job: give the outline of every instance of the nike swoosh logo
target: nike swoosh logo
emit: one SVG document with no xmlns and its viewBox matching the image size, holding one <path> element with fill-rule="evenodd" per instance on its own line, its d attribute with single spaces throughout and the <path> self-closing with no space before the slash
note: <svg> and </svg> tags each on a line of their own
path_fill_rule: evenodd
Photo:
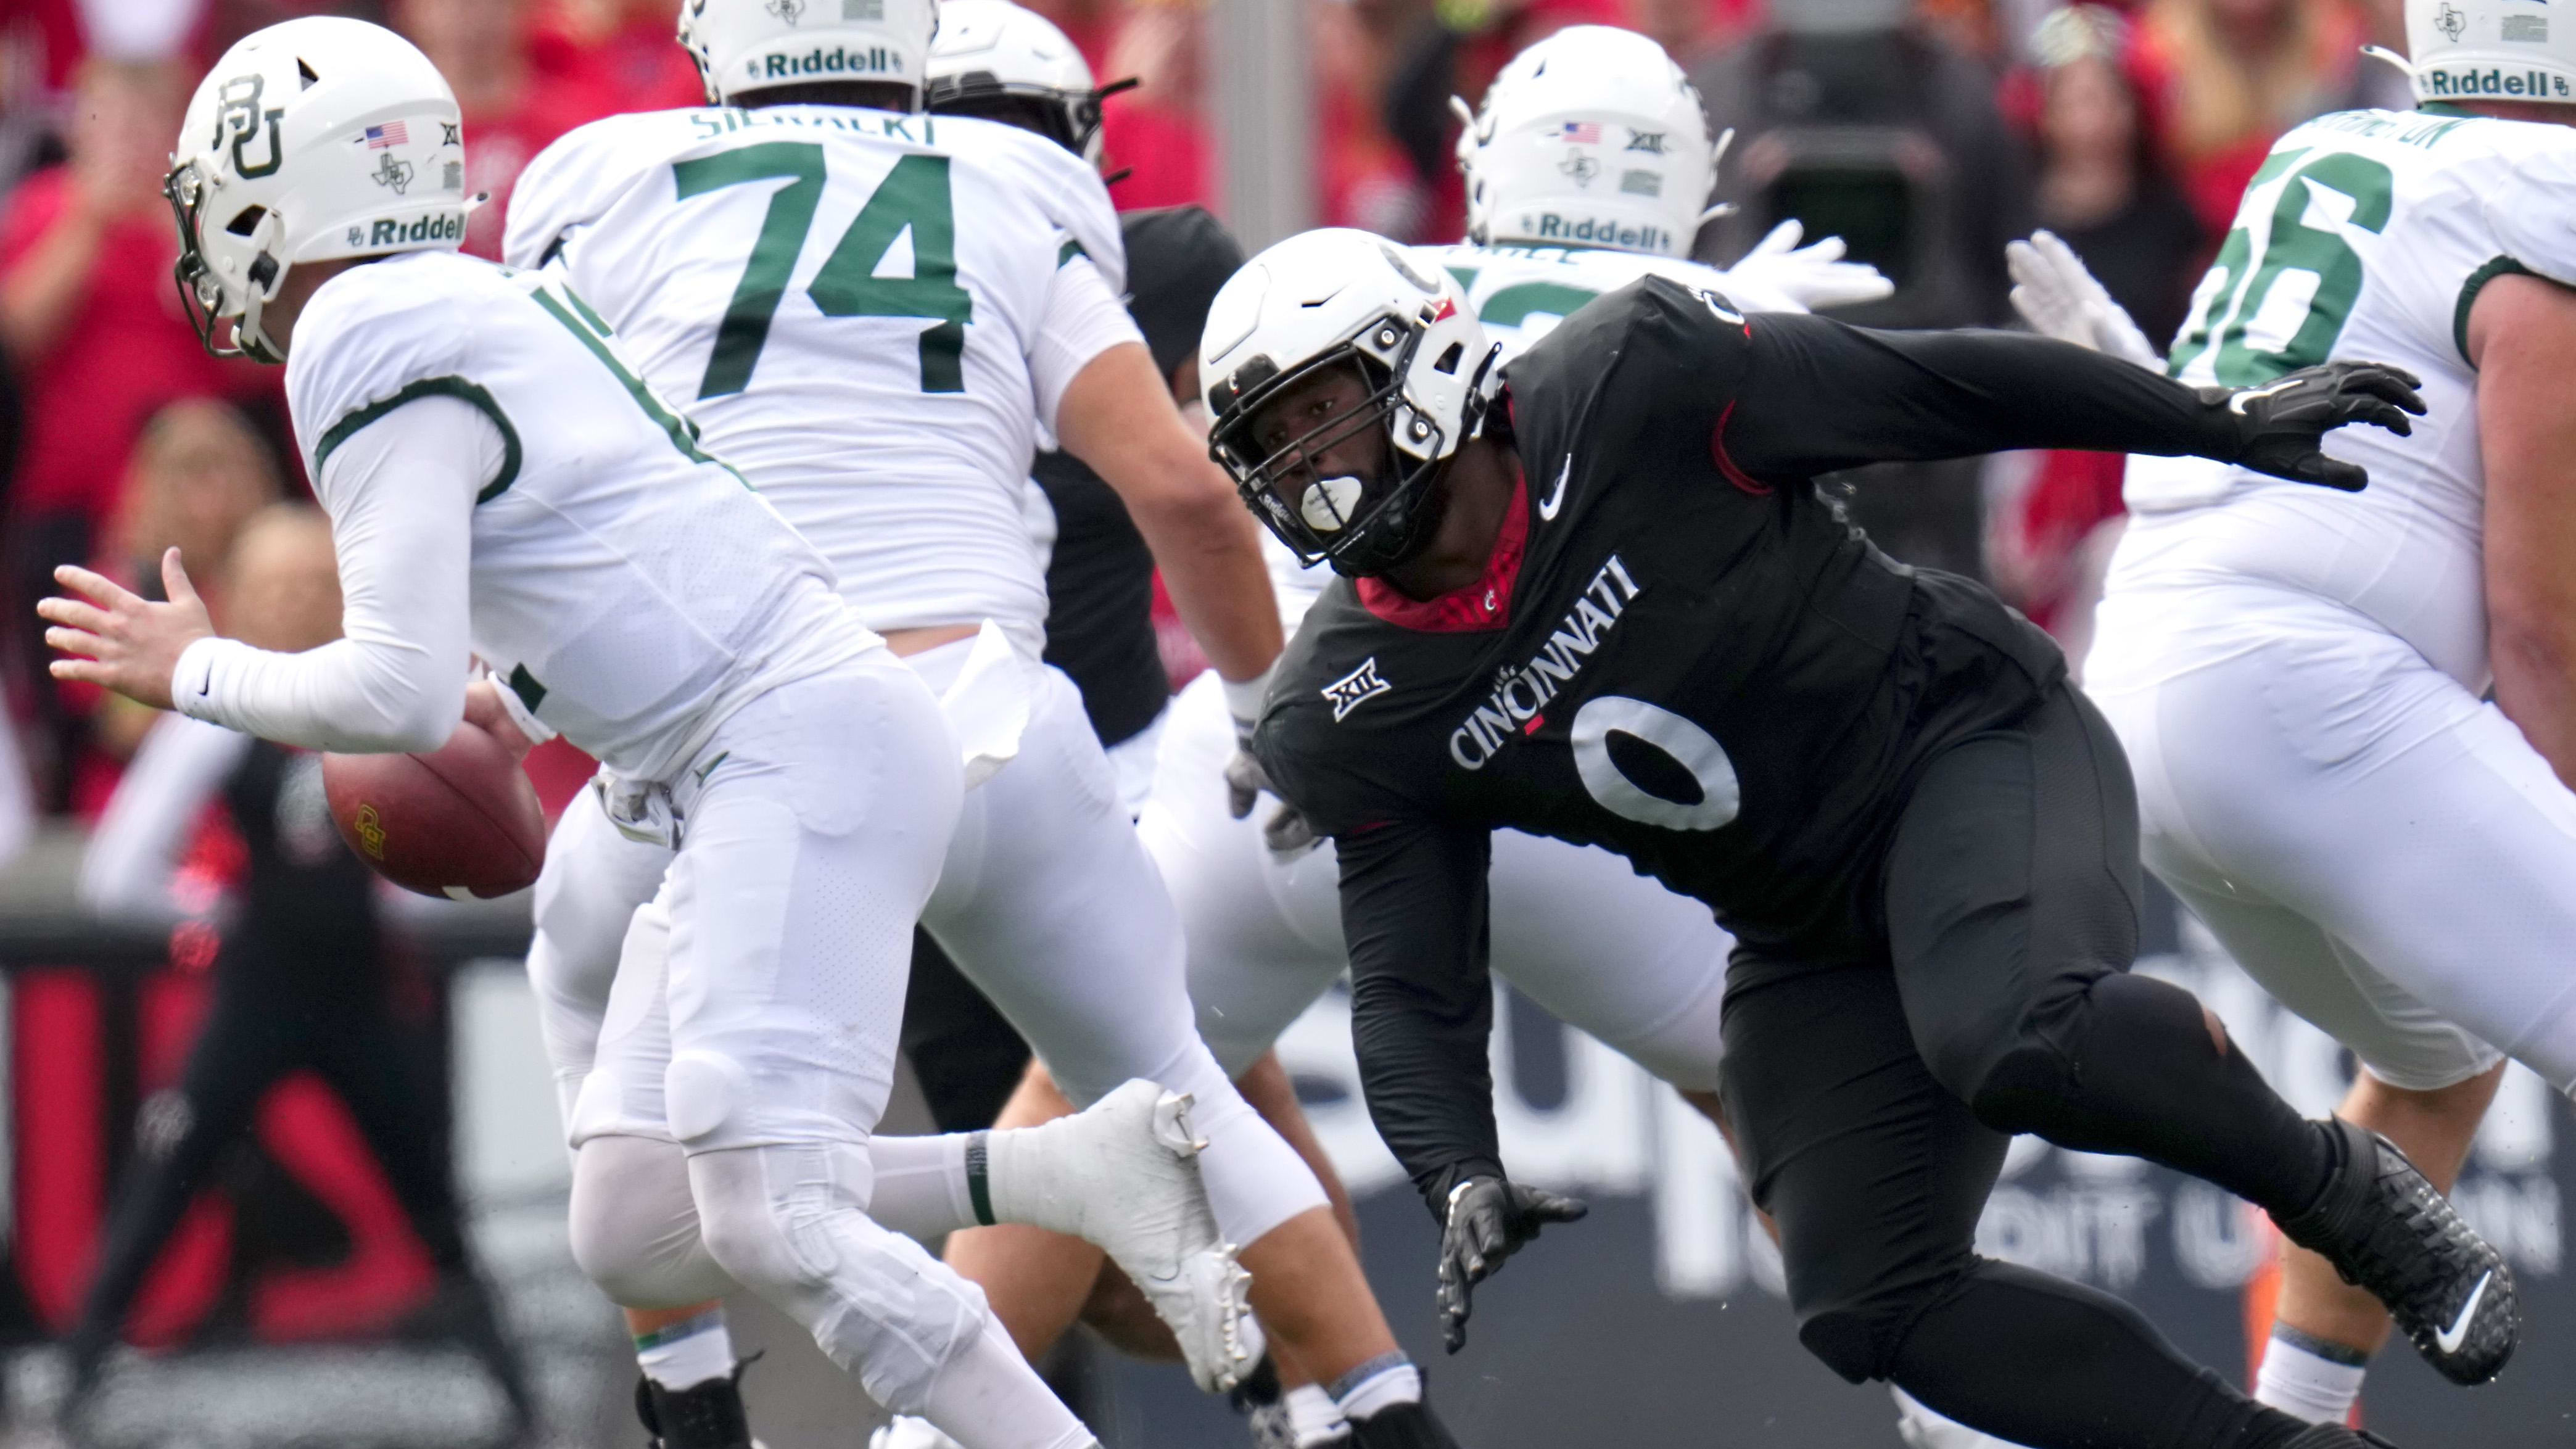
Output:
<svg viewBox="0 0 2576 1449">
<path fill-rule="evenodd" d="M 1569 453 L 1565 458 L 1553 490 L 1549 497 L 1539 503 L 1538 511 L 1542 521 L 1552 521 L 1560 510 L 1569 478 L 1572 458 Z"/>
<path fill-rule="evenodd" d="M 2238 392 L 2230 397 L 2228 405 L 2230 410 L 2241 416 L 2247 413 L 2247 404 L 2253 400 L 2264 399 L 2299 386 L 2299 379 L 2287 379 L 2262 388 Z"/>
<path fill-rule="evenodd" d="M 2481 1277 L 2449 1328 L 2435 1335 L 2436 1346 L 2445 1354 L 2456 1353 L 2465 1341 L 2472 1321 L 2492 1278 L 2491 1271 Z"/>
</svg>

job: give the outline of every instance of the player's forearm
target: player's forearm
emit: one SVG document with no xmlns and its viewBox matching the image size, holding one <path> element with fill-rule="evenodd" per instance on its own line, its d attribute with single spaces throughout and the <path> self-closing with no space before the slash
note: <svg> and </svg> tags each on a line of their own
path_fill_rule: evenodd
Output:
<svg viewBox="0 0 2576 1449">
<path fill-rule="evenodd" d="M 1228 487 L 1220 497 L 1202 494 L 1155 517 L 1137 516 L 1136 523 L 1156 560 L 1175 609 L 1220 676 L 1229 681 L 1250 681 L 1269 669 L 1284 645 L 1278 611 L 1258 545 L 1257 525 Z"/>
<path fill-rule="evenodd" d="M 1489 832 L 1476 828 L 1399 822 L 1337 835 L 1343 926 L 1353 972 L 1354 1040 L 1367 1106 L 1381 1136 L 1438 1216 L 1451 1185 L 1469 1175 L 1501 1175 L 1489 1060 L 1492 987 L 1487 965 Z"/>
<path fill-rule="evenodd" d="M 434 750 L 445 742 L 463 716 L 467 661 L 461 650 L 449 657 L 406 641 L 343 639 L 301 654 L 284 654 L 256 649 L 237 640 L 214 638 L 197 641 L 182 655 L 171 687 L 180 712 L 263 738 L 310 749 L 354 753 L 377 753 Z"/>
<path fill-rule="evenodd" d="M 2576 629 L 2562 625 L 2541 628 L 2507 627 L 2491 631 L 2490 644 L 2496 704 L 2547 761 L 2562 783 L 2576 791 Z"/>
<path fill-rule="evenodd" d="M 2240 434 L 2223 407 L 2177 383 L 2086 348 L 2017 333 L 1982 331 L 1886 332 L 1852 328 L 1817 318 L 1766 316 L 1753 327 L 1757 364 L 1724 437 L 1736 465 L 1755 475 L 1801 477 L 1868 462 L 1938 459 L 2018 449 L 2066 449 L 2235 458 Z"/>
<path fill-rule="evenodd" d="M 1119 495 L 1155 558 L 1176 609 L 1221 676 L 1238 682 L 1259 676 L 1276 657 L 1283 641 L 1255 524 L 1222 471 L 1206 455 L 1203 443 L 1182 420 L 1142 344 L 1125 344 L 1099 354 L 1068 385 L 1058 410 L 1057 432 L 1067 451 L 1093 468 Z"/>
<path fill-rule="evenodd" d="M 1355 971 L 1353 1036 L 1364 1094 L 1376 1130 L 1436 1215 L 1454 1183 L 1475 1175 L 1503 1176 L 1493 1111 L 1489 1060 L 1490 988 L 1479 975 L 1476 1006 L 1468 1007 L 1390 973 Z"/>
</svg>

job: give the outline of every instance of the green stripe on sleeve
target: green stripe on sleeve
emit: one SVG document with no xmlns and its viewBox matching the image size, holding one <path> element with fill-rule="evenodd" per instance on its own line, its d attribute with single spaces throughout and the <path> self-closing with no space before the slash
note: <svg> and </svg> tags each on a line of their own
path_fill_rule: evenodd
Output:
<svg viewBox="0 0 2576 1449">
<path fill-rule="evenodd" d="M 2453 331 L 2455 346 L 2463 362 L 2475 367 L 2468 355 L 2467 331 L 2474 303 L 2485 286 L 2501 275 L 2537 275 L 2513 257 L 2499 255 L 2472 272 L 2462 285 L 2455 307 L 2453 322 Z"/>
<path fill-rule="evenodd" d="M 355 410 L 343 416 L 324 433 L 316 450 L 314 465 L 317 475 L 330 455 L 358 431 L 407 404 L 425 397 L 442 396 L 460 399 L 483 411 L 497 427 L 504 442 L 504 457 L 498 475 L 476 495 L 476 504 L 491 501 L 513 485 L 524 460 L 521 440 L 511 421 L 486 388 L 453 375 L 416 380 L 390 397 Z"/>
</svg>

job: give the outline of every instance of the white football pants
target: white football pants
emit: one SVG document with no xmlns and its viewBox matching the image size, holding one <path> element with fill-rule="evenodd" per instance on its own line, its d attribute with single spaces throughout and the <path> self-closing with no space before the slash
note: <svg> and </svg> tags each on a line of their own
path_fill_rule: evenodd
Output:
<svg viewBox="0 0 2576 1449">
<path fill-rule="evenodd" d="M 773 690 L 729 717 L 670 788 L 681 835 L 650 917 L 665 945 L 646 969 L 617 973 L 593 1068 L 574 1102 L 575 1198 L 597 1200 L 606 1156 L 582 1144 L 613 1141 L 639 1078 L 650 1075 L 662 1109 L 653 1127 L 684 1154 L 688 1196 L 707 1261 L 799 1320 L 829 1356 L 890 1411 L 925 1413 L 963 1442 L 991 1448 L 1083 1442 L 1076 1426 L 993 1333 L 982 1292 L 867 1215 L 874 1183 L 867 1142 L 891 1086 L 913 927 L 951 837 L 962 790 L 956 746 L 930 692 L 889 654 L 879 650 L 848 669 Z M 546 903 L 565 907 L 564 877 L 583 863 L 566 857 Z M 583 914 L 592 923 L 615 918 L 593 900 Z M 547 1028 L 549 1041 L 579 1040 L 558 1022 Z"/>
<path fill-rule="evenodd" d="M 1247 1069 L 1349 966 L 1339 915 L 1337 862 L 1330 844 L 1285 861 L 1266 848 L 1259 826 L 1278 805 L 1266 797 L 1245 820 L 1230 818 L 1221 770 L 1235 748 L 1232 724 L 1216 677 L 1206 673 L 1181 692 L 1167 718 L 1153 796 L 1138 826 L 1178 905 L 1189 947 L 1189 982 L 1200 1031 L 1230 1074 Z M 1703 904 L 1665 889 L 1610 852 L 1502 830 L 1495 835 L 1490 877 L 1492 969 L 1545 1009 L 1683 1089 L 1716 1090 L 1721 1043 L 1717 1024 L 1731 939 Z"/>
<path fill-rule="evenodd" d="M 2308 594 L 2249 583 L 2116 593 L 2102 604 L 2086 685 L 2123 741 L 2138 780 L 2144 859 L 2270 993 L 2354 1051 L 2374 1076 L 2399 1089 L 2432 1090 L 2473 1077 L 2511 1055 L 2563 1091 L 2576 1083 L 2576 800 L 2508 718 L 2361 614 Z"/>
<path fill-rule="evenodd" d="M 1018 756 L 968 796 L 922 924 L 1044 1058 L 1066 1096 L 1082 1107 L 1137 1076 L 1194 1096 L 1193 1124 L 1208 1144 L 1197 1159 L 1221 1233 L 1237 1245 L 1255 1242 L 1286 1219 L 1327 1203 L 1311 1171 L 1240 1095 L 1197 1034 L 1186 988 L 1179 918 L 1118 797 L 1113 774 L 1069 680 L 1051 667 L 1031 670 L 1033 697 Z M 664 995 L 614 965 L 636 907 L 648 899 L 658 847 L 626 839 L 586 791 L 559 823 L 537 893 L 538 944 L 529 957 L 546 1041 L 575 1106 L 567 1118 L 574 1145 L 605 1135 L 671 1138 L 664 1092 Z M 936 691 L 950 683 L 973 643 L 969 639 L 906 659 Z M 887 1042 L 901 1019 L 899 983 Z"/>
</svg>

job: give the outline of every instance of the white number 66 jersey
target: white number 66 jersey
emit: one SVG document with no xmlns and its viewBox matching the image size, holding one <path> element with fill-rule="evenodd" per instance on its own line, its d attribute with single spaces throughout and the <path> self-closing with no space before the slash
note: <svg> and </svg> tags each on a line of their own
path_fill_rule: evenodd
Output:
<svg viewBox="0 0 2576 1449">
<path fill-rule="evenodd" d="M 2188 384 L 2254 388 L 2290 371 L 2331 360 L 2392 362 L 2419 375 L 2429 412 L 2406 438 L 2366 427 L 2340 430 L 2326 450 L 2370 469 L 2369 489 L 2347 497 L 2199 459 L 2132 458 L 2125 490 L 2134 521 L 2109 581 L 2114 594 L 2229 575 L 2283 585 L 2358 609 L 2473 690 L 2487 678 L 2481 552 L 2484 481 L 2476 420 L 2475 375 L 2464 354 L 2467 318 L 2481 287 L 2498 275 L 2523 271 L 2576 285 L 2576 128 L 2479 118 L 2438 106 L 2414 112 L 2352 111 L 2312 120 L 2281 137 L 2254 178 L 2169 354 L 2168 372 Z"/>
<path fill-rule="evenodd" d="M 1042 572 L 1030 548 L 1021 495 L 1034 452 L 1067 383 L 1103 349 L 1138 337 L 1117 300 L 1124 284 L 1121 234 L 1101 180 L 1078 158 L 1035 135 L 989 122 L 821 105 L 700 110 L 615 116 L 569 133 L 532 162 L 515 190 L 505 252 L 515 266 L 559 265 L 613 328 L 653 389 L 697 423 L 707 449 L 731 463 L 835 566 L 844 598 L 877 630 L 995 618 L 1035 657 L 1046 608 Z"/>
</svg>

